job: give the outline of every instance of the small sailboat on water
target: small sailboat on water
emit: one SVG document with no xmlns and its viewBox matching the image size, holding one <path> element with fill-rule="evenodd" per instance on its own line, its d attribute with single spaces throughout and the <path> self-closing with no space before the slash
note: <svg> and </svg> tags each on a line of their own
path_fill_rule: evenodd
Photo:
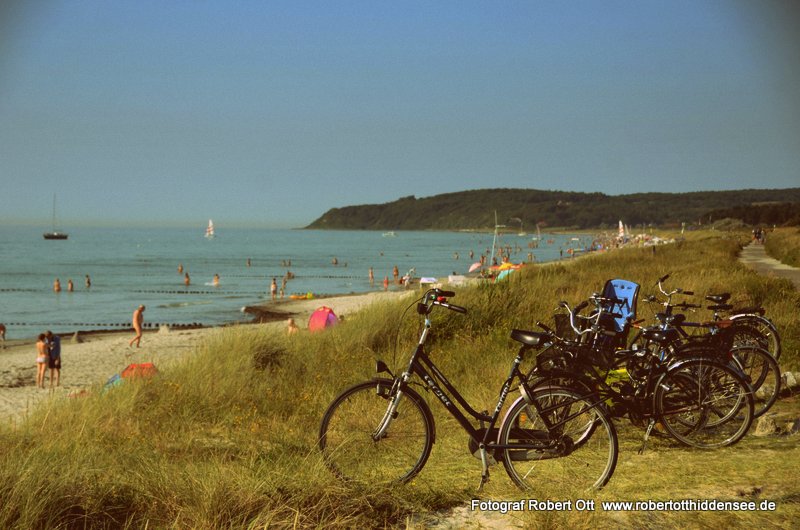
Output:
<svg viewBox="0 0 800 530">
<path fill-rule="evenodd" d="M 215 231 L 214 227 L 213 222 L 210 218 L 206 230 L 205 237 L 209 239 L 211 239 L 215 237 Z"/>
<path fill-rule="evenodd" d="M 56 231 L 56 198 L 54 194 L 53 201 L 52 226 L 52 231 L 43 233 L 44 239 L 49 240 L 65 240 L 68 238 L 68 234 L 63 232 Z"/>
</svg>

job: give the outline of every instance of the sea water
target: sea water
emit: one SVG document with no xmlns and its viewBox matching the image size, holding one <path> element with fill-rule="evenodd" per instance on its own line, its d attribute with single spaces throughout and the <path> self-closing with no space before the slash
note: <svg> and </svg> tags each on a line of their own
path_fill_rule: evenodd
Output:
<svg viewBox="0 0 800 530">
<path fill-rule="evenodd" d="M 218 228 L 214 239 L 205 238 L 203 229 L 170 228 L 156 229 L 81 228 L 70 230 L 68 240 L 44 240 L 40 228 L 9 226 L 0 227 L 0 321 L 6 325 L 8 339 L 30 338 L 48 329 L 56 333 L 129 327 L 133 310 L 140 304 L 146 305 L 145 323 L 217 325 L 251 320 L 242 307 L 270 302 L 270 283 L 274 277 L 279 287 L 287 270 L 295 274 L 286 287 L 286 297 L 293 293 L 324 295 L 368 292 L 383 289 L 383 278 L 393 279 L 392 270 L 396 265 L 401 276 L 415 268 L 414 276 L 444 279 L 452 273 L 464 274 L 482 253 L 491 253 L 493 234 L 469 232 L 396 232 L 395 237 L 372 231 L 344 231 L 233 229 Z M 513 262 L 527 261 L 530 251 L 537 263 L 566 257 L 568 248 L 583 248 L 589 241 L 576 241 L 569 235 L 546 235 L 536 249 L 530 235 L 505 234 L 497 243 L 514 249 Z M 178 274 L 179 263 L 190 276 L 191 284 L 185 287 L 183 274 Z M 52 283 L 58 277 L 63 291 L 55 294 Z M 368 268 L 374 269 L 375 284 L 369 284 Z M 67 281 L 72 279 L 75 291 L 67 292 Z M 215 273 L 221 278 L 217 287 L 211 283 Z M 91 288 L 84 287 L 86 274 L 91 277 Z"/>
</svg>

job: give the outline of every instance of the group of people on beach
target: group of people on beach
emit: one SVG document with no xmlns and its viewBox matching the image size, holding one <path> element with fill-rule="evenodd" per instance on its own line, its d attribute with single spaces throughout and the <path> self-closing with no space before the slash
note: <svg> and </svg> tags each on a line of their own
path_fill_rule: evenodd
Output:
<svg viewBox="0 0 800 530">
<path fill-rule="evenodd" d="M 48 330 L 44 333 L 38 334 L 37 347 L 37 370 L 36 383 L 38 388 L 45 388 L 44 383 L 47 369 L 50 369 L 50 389 L 60 385 L 61 355 L 61 342 L 60 337 Z"/>
</svg>

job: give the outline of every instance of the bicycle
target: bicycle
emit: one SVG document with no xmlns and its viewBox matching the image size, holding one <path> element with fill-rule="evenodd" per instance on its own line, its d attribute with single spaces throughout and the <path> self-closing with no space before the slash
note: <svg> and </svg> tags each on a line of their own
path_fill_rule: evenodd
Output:
<svg viewBox="0 0 800 530">
<path fill-rule="evenodd" d="M 662 349 L 665 355 L 686 355 L 699 348 L 712 354 L 715 349 L 719 358 L 734 365 L 752 386 L 755 402 L 754 417 L 759 417 L 768 411 L 778 398 L 781 387 L 781 374 L 779 364 L 770 351 L 763 347 L 765 338 L 758 329 L 754 328 L 744 320 L 720 319 L 716 311 L 714 320 L 707 322 L 687 322 L 684 314 L 674 314 L 674 309 L 698 309 L 700 305 L 683 302 L 676 304 L 672 303 L 672 297 L 677 294 L 692 295 L 692 292 L 677 288 L 667 292 L 662 284 L 670 275 L 661 278 L 657 283 L 659 290 L 666 300 L 660 303 L 654 296 L 647 297 L 649 302 L 659 302 L 664 308 L 664 312 L 655 314 L 665 341 Z M 700 334 L 690 334 L 685 329 L 705 330 Z M 642 342 L 641 336 L 634 341 Z"/>
<path fill-rule="evenodd" d="M 577 313 L 589 303 L 583 303 L 572 310 L 565 301 L 558 304 L 569 313 L 569 324 L 578 340 L 569 340 L 561 337 L 543 323 L 538 323 L 550 336 L 546 347 L 538 353 L 535 366 L 528 375 L 529 384 L 534 388 L 556 384 L 581 390 L 583 397 L 601 401 L 614 418 L 628 416 L 632 423 L 647 426 L 639 453 L 643 452 L 651 432 L 657 424 L 663 426 L 670 435 L 683 444 L 706 449 L 718 448 L 736 443 L 747 433 L 752 422 L 754 408 L 752 390 L 737 370 L 715 359 L 712 351 L 694 349 L 691 355 L 681 355 L 665 361 L 664 349 L 669 343 L 663 330 L 657 327 L 643 328 L 642 333 L 648 343 L 660 347 L 623 349 L 607 348 L 610 331 L 603 324 L 616 315 L 604 310 L 619 301 L 594 294 L 589 300 L 597 307 L 591 315 L 582 318 Z"/>
<path fill-rule="evenodd" d="M 395 376 L 383 361 L 376 361 L 376 372 L 389 374 L 391 378 L 378 378 L 352 386 L 336 397 L 323 415 L 319 433 L 319 447 L 326 465 L 336 475 L 344 481 L 374 483 L 408 482 L 422 470 L 430 455 L 435 438 L 435 422 L 428 404 L 413 386 L 429 391 L 468 434 L 470 450 L 480 458 L 482 470 L 479 489 L 488 481 L 490 463 L 502 461 L 506 472 L 517 486 L 525 490 L 537 483 L 569 483 L 586 489 L 603 487 L 612 476 L 617 462 L 618 444 L 615 428 L 596 399 L 581 396 L 573 390 L 557 386 L 543 387 L 535 390 L 528 388 L 519 367 L 526 353 L 541 346 L 547 334 L 513 329 L 510 336 L 521 344 L 492 413 L 475 411 L 424 350 L 431 328 L 430 314 L 436 306 L 465 314 L 467 309 L 446 302 L 456 293 L 431 288 L 416 303 L 418 314 L 424 318 L 424 326 L 405 370 Z M 512 402 L 498 426 L 498 420 L 514 381 L 519 381 L 521 396 Z"/>
</svg>

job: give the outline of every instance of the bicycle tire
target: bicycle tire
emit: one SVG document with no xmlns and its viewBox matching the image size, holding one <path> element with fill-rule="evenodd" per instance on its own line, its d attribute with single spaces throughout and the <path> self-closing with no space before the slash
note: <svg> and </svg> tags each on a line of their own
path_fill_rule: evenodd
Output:
<svg viewBox="0 0 800 530">
<path fill-rule="evenodd" d="M 561 484 L 571 484 L 583 490 L 601 488 L 610 480 L 616 466 L 618 454 L 618 441 L 616 431 L 613 424 L 599 403 L 570 389 L 558 387 L 536 389 L 527 399 L 520 397 L 510 407 L 500 426 L 498 437 L 498 445 L 524 445 L 527 447 L 498 449 L 508 476 L 522 489 L 531 489 L 534 485 Z M 544 424 L 544 417 L 553 422 L 554 428 L 549 431 Z"/>
<path fill-rule="evenodd" d="M 319 447 L 326 465 L 336 476 L 345 481 L 373 485 L 407 482 L 419 473 L 424 466 L 430 454 L 434 440 L 434 421 L 429 408 L 420 395 L 408 387 L 404 390 L 395 415 L 383 436 L 376 441 L 373 436 L 388 410 L 394 381 L 381 379 L 356 384 L 345 390 L 333 401 L 324 414 L 319 431 Z"/>
<path fill-rule="evenodd" d="M 747 381 L 751 385 L 754 398 L 754 418 L 758 418 L 769 410 L 780 395 L 782 378 L 779 365 L 769 351 L 755 346 L 737 346 L 732 349 L 731 353 L 736 361 L 737 368 L 743 372 Z"/>
<path fill-rule="evenodd" d="M 782 351 L 781 339 L 778 331 L 772 321 L 765 317 L 755 314 L 740 314 L 727 317 L 733 321 L 735 326 L 745 326 L 761 334 L 766 343 L 759 343 L 759 346 L 764 347 L 773 357 L 778 362 Z"/>
<path fill-rule="evenodd" d="M 752 389 L 736 369 L 713 360 L 700 358 L 676 362 L 659 380 L 654 397 L 655 415 L 674 438 L 685 445 L 706 449 L 713 449 L 734 444 L 747 434 L 754 418 L 754 403 Z"/>
</svg>

